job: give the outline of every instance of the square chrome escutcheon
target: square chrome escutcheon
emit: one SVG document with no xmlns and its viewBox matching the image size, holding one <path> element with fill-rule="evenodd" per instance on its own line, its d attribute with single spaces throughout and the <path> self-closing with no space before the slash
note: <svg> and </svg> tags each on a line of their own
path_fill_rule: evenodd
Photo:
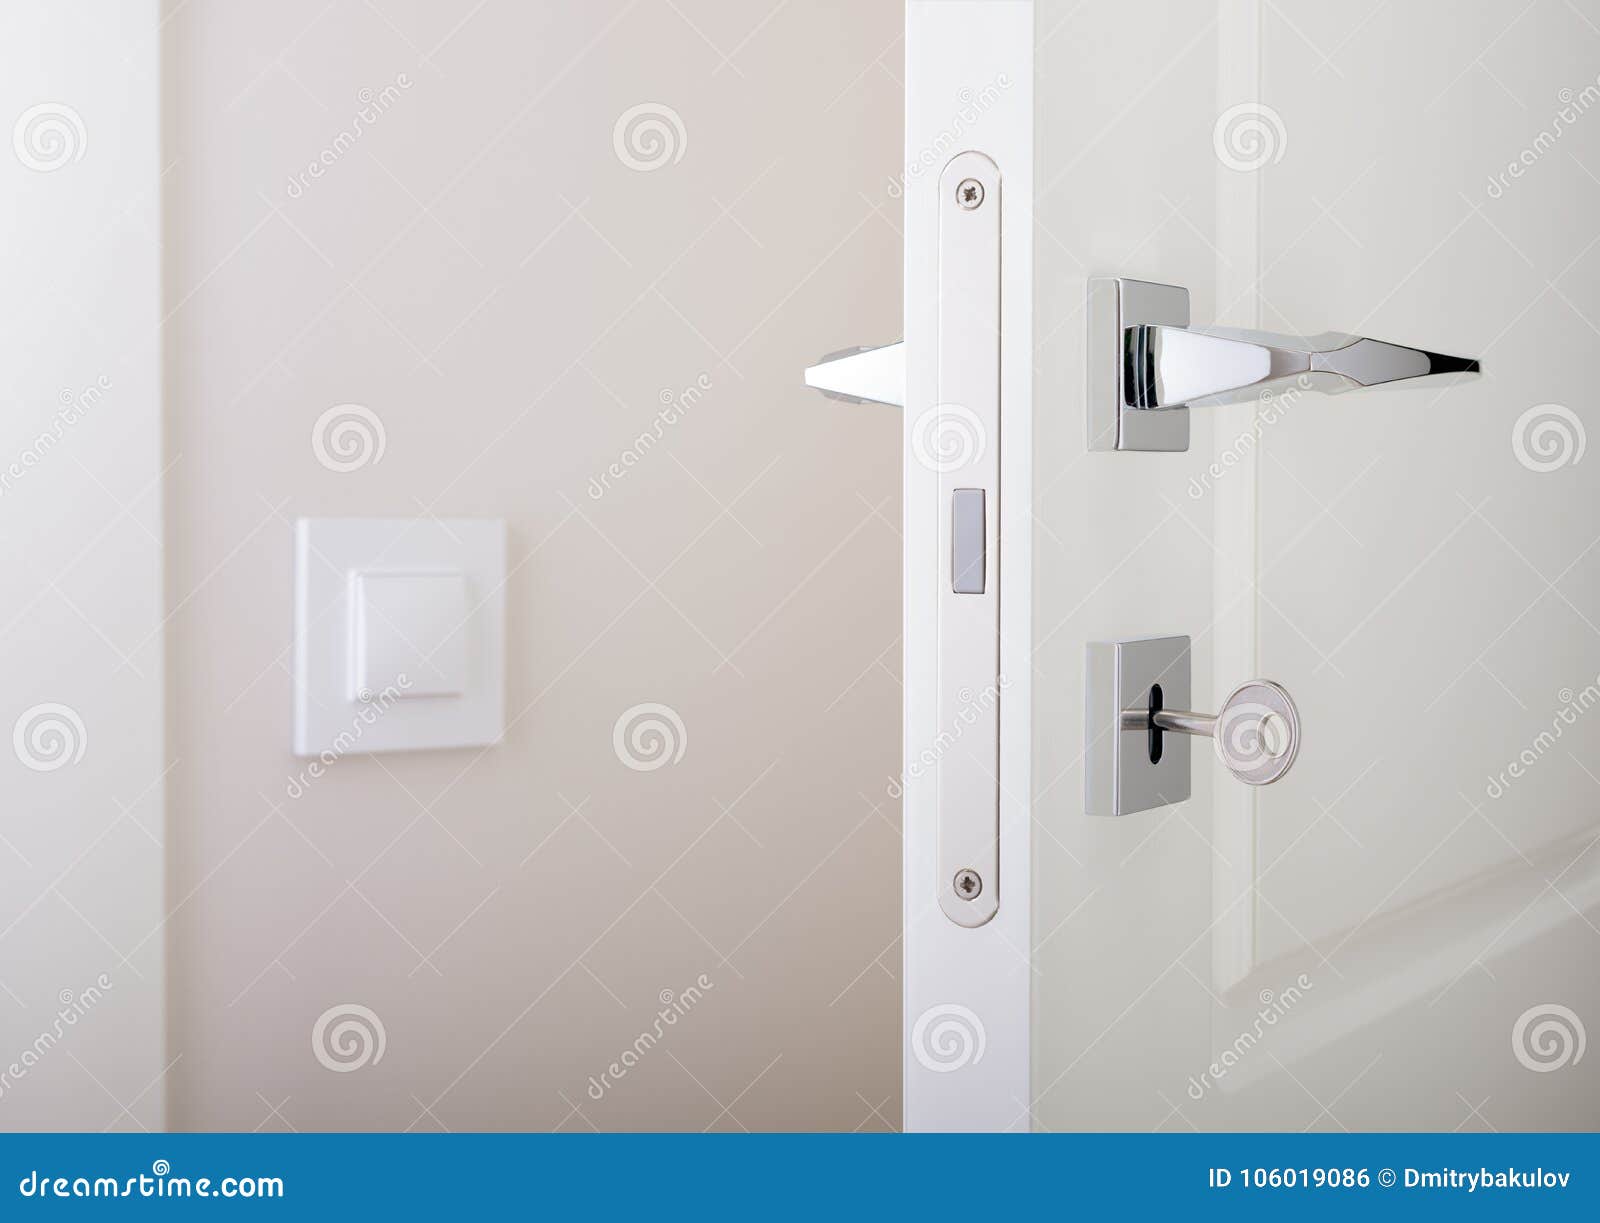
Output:
<svg viewBox="0 0 1600 1223">
<path fill-rule="evenodd" d="M 1185 801 L 1191 796 L 1191 737 L 1183 734 L 1162 733 L 1159 761 L 1151 761 L 1151 732 L 1136 719 L 1123 719 L 1123 712 L 1148 711 L 1154 686 L 1160 685 L 1162 708 L 1189 709 L 1191 694 L 1191 641 L 1187 636 L 1089 643 L 1086 654 L 1085 785 L 1086 812 L 1090 815 L 1119 816 Z"/>
</svg>

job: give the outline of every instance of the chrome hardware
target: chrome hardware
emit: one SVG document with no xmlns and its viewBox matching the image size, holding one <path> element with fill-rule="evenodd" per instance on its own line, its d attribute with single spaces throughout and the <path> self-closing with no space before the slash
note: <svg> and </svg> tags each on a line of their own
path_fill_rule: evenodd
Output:
<svg viewBox="0 0 1600 1223">
<path fill-rule="evenodd" d="M 1242 782 L 1253 785 L 1269 785 L 1287 773 L 1297 755 L 1300 735 L 1298 711 L 1286 690 L 1272 681 L 1254 680 L 1234 689 L 1215 716 L 1164 707 L 1164 692 L 1158 696 L 1153 688 L 1143 708 L 1136 707 L 1122 710 L 1122 727 L 1146 733 L 1149 753 L 1158 757 L 1165 748 L 1160 736 L 1170 733 L 1212 738 L 1217 757 Z"/>
<path fill-rule="evenodd" d="M 1330 393 L 1428 377 L 1477 375 L 1480 361 L 1335 332 L 1306 338 L 1227 328 L 1189 326 L 1189 292 L 1184 288 L 1120 278 L 1095 277 L 1089 280 L 1088 424 L 1090 450 L 1179 451 L 1188 450 L 1188 407 L 1228 402 L 1293 379 Z"/>
<path fill-rule="evenodd" d="M 1286 775 L 1298 755 L 1301 728 L 1297 707 L 1285 689 L 1271 681 L 1253 680 L 1233 690 L 1216 715 L 1190 712 L 1190 639 L 1183 636 L 1090 644 L 1087 657 L 1086 808 L 1090 815 L 1122 815 L 1187 800 L 1190 796 L 1189 738 L 1210 737 L 1219 760 L 1243 783 L 1268 785 Z"/>
<path fill-rule="evenodd" d="M 805 371 L 805 384 L 830 397 L 852 403 L 876 402 L 903 407 L 905 398 L 905 361 L 903 340 L 879 347 L 854 348 L 826 355 Z"/>
</svg>

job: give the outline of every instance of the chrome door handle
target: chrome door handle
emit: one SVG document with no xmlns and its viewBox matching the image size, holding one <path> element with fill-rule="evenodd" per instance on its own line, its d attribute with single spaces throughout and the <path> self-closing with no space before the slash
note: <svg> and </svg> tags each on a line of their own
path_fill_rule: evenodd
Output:
<svg viewBox="0 0 1600 1223">
<path fill-rule="evenodd" d="M 905 358 L 903 340 L 876 347 L 860 347 L 827 354 L 805 370 L 805 384 L 829 397 L 852 403 L 876 402 L 903 407 L 905 396 Z"/>
<path fill-rule="evenodd" d="M 1088 421 L 1090 450 L 1182 451 L 1188 448 L 1187 407 L 1225 402 L 1293 378 L 1309 388 L 1334 392 L 1440 375 L 1469 376 L 1480 373 L 1480 361 L 1337 332 L 1306 338 L 1218 327 L 1190 327 L 1187 289 L 1121 278 L 1089 279 Z"/>
<path fill-rule="evenodd" d="M 1216 715 L 1189 712 L 1191 681 L 1191 645 L 1189 637 L 1164 637 L 1090 643 L 1086 658 L 1085 797 L 1087 814 L 1119 816 L 1188 800 L 1191 794 L 1189 738 L 1210 737 L 1219 760 L 1242 782 L 1256 786 L 1270 784 L 1283 777 L 1297 759 L 1302 724 L 1295 703 L 1285 689 L 1271 681 L 1253 680 L 1233 690 Z"/>
</svg>

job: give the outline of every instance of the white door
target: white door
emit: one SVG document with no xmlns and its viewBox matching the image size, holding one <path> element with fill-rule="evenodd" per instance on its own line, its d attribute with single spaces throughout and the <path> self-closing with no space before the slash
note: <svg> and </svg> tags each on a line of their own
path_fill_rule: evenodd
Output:
<svg viewBox="0 0 1600 1223">
<path fill-rule="evenodd" d="M 1556 1129 L 1600 1126 L 1600 1057 L 1584 1055 L 1600 991 L 1600 484 L 1585 457 L 1600 284 L 1600 4 L 1314 3 L 1310 1 L 913 3 L 908 6 L 906 232 L 906 1125 L 917 1129 Z M 1246 680 L 1276 680 L 1298 709 L 1297 756 L 1273 785 L 1244 785 L 1204 740 L 1162 731 L 1165 765 L 1152 764 L 1149 727 L 1116 715 L 1148 709 L 1151 665 L 1188 708 L 1209 715 Z M 971 153 L 991 161 L 999 266 L 964 248 L 945 168 Z M 1326 389 L 1463 366 L 1391 350 L 1348 346 L 1353 335 L 1482 360 L 1482 377 L 1410 380 L 1333 396 Z M 981 923 L 951 915 L 951 852 L 985 857 Z M 1318 338 L 1307 346 L 1229 344 L 1196 330 L 1211 324 Z M 995 354 L 969 301 L 992 276 L 999 323 Z M 998 691 L 992 747 L 987 710 L 968 708 L 985 658 Z M 977 540 L 986 583 L 976 596 L 951 585 Z M 983 492 L 985 537 L 953 505 L 959 490 Z M 964 429 L 972 446 L 929 445 Z"/>
</svg>

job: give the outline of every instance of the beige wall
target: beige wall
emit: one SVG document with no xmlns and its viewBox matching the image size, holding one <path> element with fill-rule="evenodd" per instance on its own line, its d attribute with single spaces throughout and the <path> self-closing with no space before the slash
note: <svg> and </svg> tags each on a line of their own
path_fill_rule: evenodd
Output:
<svg viewBox="0 0 1600 1223">
<path fill-rule="evenodd" d="M 898 761 L 898 421 L 893 410 L 842 405 L 803 390 L 800 367 L 824 351 L 899 335 L 899 205 L 886 188 L 900 161 L 899 3 L 499 3 L 473 7 L 309 0 L 248 7 L 200 1 L 173 8 L 164 32 L 168 361 L 169 822 L 170 1122 L 178 1128 L 879 1128 L 898 1119 L 899 812 L 884 788 Z M 508 734 L 495 749 L 344 758 L 296 799 L 288 787 L 291 524 L 296 515 L 501 515 L 509 521 Z M 682 761 L 649 772 L 625 768 L 611 742 L 618 715 L 643 701 L 670 705 L 687 730 Z M 368 1007 L 384 1028 L 383 1056 L 353 1073 L 330 1073 L 312 1052 L 318 1016 L 343 1003 Z M 312 425 L 336 403 L 362 403 L 382 422 L 382 460 L 340 473 L 318 464 Z M 675 111 L 677 157 L 648 172 L 627 167 L 613 137 L 618 116 L 644 102 Z M 627 1075 L 593 1099 L 588 1085 L 655 1023 L 663 992 L 677 994 L 710 981 Z M 674 397 L 697 384 L 710 389 L 596 497 L 590 486 Z"/>
</svg>

